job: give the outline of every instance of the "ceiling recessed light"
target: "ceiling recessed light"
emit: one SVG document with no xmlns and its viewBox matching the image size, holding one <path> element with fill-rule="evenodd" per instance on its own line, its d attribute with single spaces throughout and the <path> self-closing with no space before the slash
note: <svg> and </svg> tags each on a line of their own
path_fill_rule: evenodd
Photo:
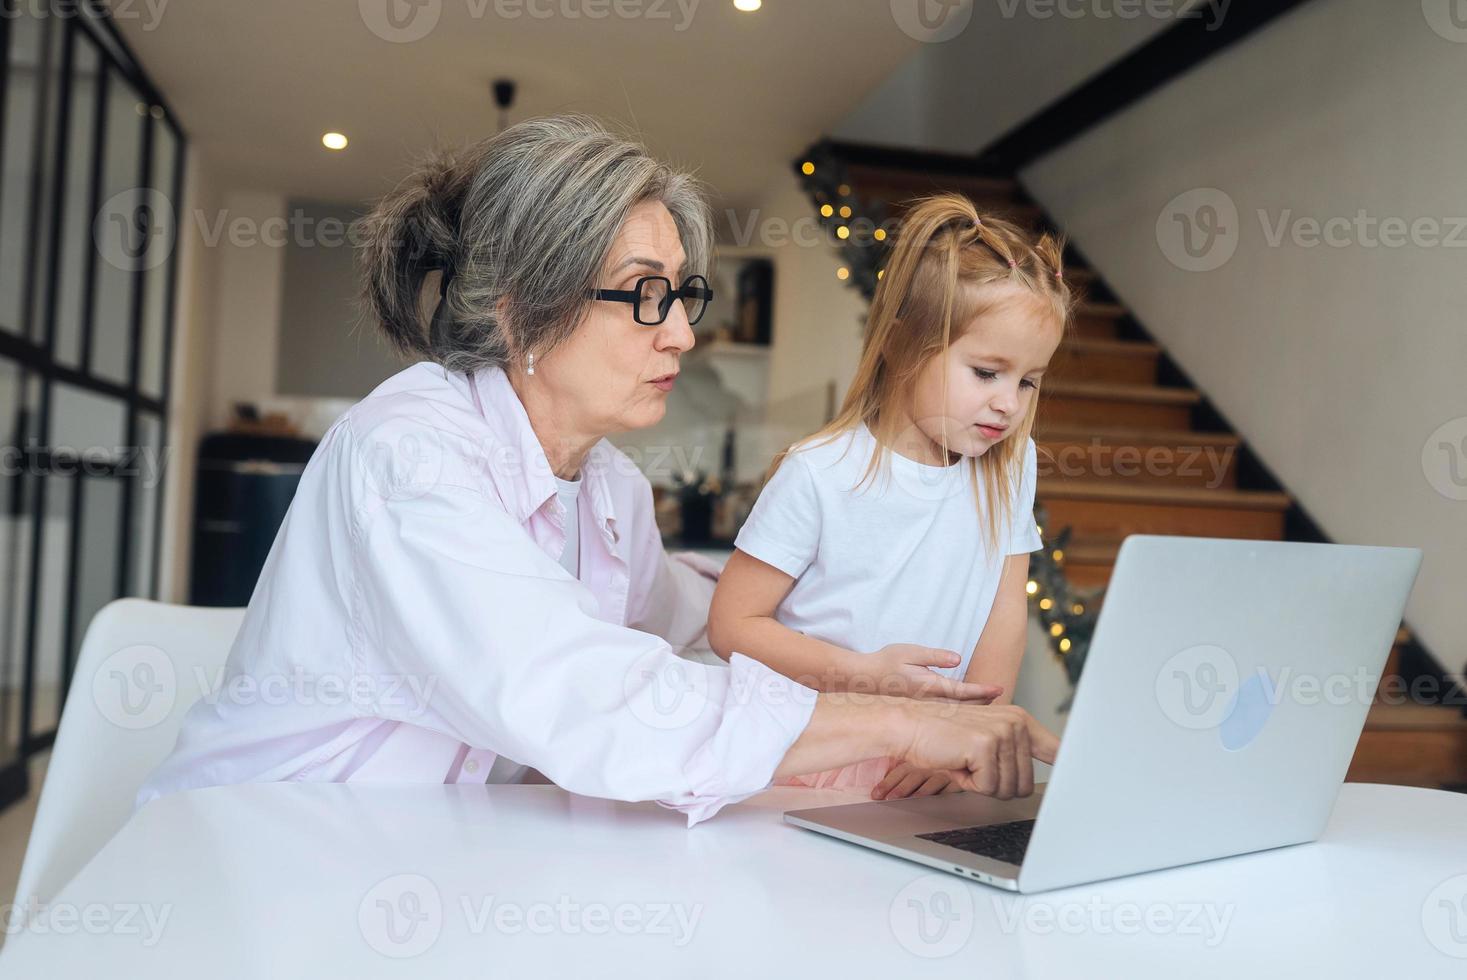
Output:
<svg viewBox="0 0 1467 980">
<path fill-rule="evenodd" d="M 762 5 L 762 0 L 734 0 L 734 5 L 738 10 L 746 12 L 751 12 L 759 10 Z"/>
<path fill-rule="evenodd" d="M 348 144 L 348 140 L 346 136 L 340 133 L 333 132 L 329 132 L 323 135 L 322 140 L 323 145 L 329 149 L 336 150 L 341 150 L 346 148 Z"/>
</svg>

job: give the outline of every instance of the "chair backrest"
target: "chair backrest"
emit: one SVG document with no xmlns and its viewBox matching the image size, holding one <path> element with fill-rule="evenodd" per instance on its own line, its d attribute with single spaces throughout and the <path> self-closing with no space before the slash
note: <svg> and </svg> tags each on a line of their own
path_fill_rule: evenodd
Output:
<svg viewBox="0 0 1467 980">
<path fill-rule="evenodd" d="M 61 717 L 18 882 L 16 902 L 49 902 L 129 819 L 136 794 L 147 776 L 173 749 L 184 713 L 217 681 L 244 615 L 244 609 L 189 607 L 136 599 L 120 599 L 97 612 L 86 632 Z"/>
</svg>

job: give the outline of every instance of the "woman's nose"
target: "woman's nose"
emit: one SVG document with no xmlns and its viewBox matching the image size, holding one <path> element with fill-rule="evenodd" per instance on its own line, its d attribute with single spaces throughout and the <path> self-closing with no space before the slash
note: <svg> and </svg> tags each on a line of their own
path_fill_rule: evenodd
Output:
<svg viewBox="0 0 1467 980">
<path fill-rule="evenodd" d="M 688 320 L 685 307 L 682 302 L 676 302 L 658 329 L 657 346 L 659 350 L 674 350 L 685 352 L 694 346 L 696 339 Z"/>
</svg>

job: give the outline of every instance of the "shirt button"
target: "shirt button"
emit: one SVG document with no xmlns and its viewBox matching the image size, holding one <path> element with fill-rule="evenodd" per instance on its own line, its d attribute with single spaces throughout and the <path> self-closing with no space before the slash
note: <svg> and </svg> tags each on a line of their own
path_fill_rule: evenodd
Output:
<svg viewBox="0 0 1467 980">
<path fill-rule="evenodd" d="M 478 760 L 470 759 L 464 763 L 464 769 L 471 774 L 477 772 L 479 765 Z"/>
</svg>

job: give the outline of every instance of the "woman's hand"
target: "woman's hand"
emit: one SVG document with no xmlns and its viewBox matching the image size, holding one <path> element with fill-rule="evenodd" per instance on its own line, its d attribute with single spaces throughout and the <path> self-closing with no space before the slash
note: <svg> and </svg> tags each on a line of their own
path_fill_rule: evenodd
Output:
<svg viewBox="0 0 1467 980">
<path fill-rule="evenodd" d="M 904 750 L 894 754 L 915 768 L 948 771 L 959 788 L 1002 799 L 1030 796 L 1033 791 L 1033 759 L 1052 764 L 1058 749 L 1059 738 L 1039 723 L 1023 709 L 1012 705 L 979 705 L 908 701 L 902 707 L 911 724 Z"/>
<path fill-rule="evenodd" d="M 899 762 L 892 767 L 884 778 L 873 789 L 871 795 L 872 800 L 895 799 L 929 796 L 944 793 L 960 792 L 962 788 L 949 771 L 920 769 L 906 762 Z"/>
<path fill-rule="evenodd" d="M 1004 693 L 1001 686 L 953 680 L 935 672 L 931 667 L 956 667 L 961 659 L 956 652 L 907 643 L 893 643 L 872 654 L 856 657 L 846 681 L 846 690 L 858 693 L 872 693 L 890 696 L 987 704 Z"/>
</svg>

